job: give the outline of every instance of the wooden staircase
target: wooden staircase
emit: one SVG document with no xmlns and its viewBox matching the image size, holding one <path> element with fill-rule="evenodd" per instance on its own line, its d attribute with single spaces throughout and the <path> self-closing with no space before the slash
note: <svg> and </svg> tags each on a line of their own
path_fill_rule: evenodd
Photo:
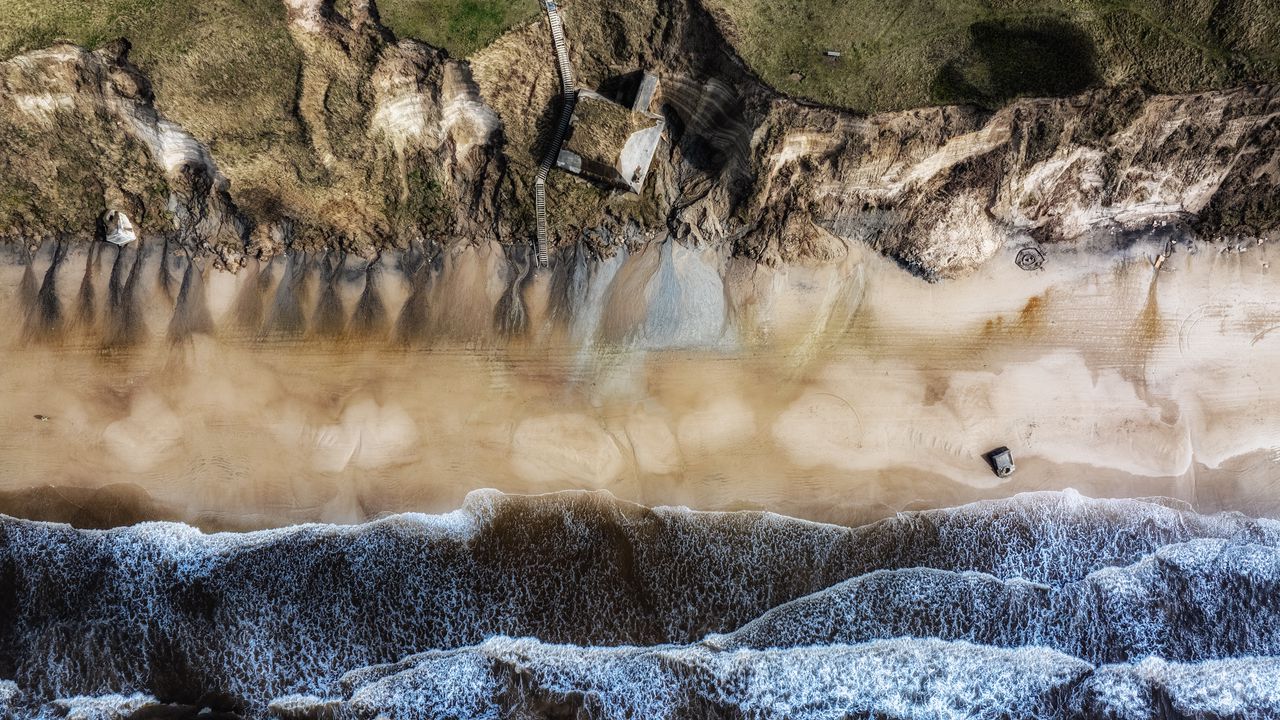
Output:
<svg viewBox="0 0 1280 720">
<path fill-rule="evenodd" d="M 535 184 L 535 207 L 537 226 L 537 242 L 536 249 L 539 266 L 545 267 L 548 263 L 548 235 L 546 201 L 546 181 L 559 156 L 560 150 L 569 131 L 577 96 L 576 82 L 569 56 L 562 23 L 555 0 L 541 0 L 549 22 L 561 83 L 561 95 L 562 101 L 559 119 L 538 168 Z"/>
</svg>

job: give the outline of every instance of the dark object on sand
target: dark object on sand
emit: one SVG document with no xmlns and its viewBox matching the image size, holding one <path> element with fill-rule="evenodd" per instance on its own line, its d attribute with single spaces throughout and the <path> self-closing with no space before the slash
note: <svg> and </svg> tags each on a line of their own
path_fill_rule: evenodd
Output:
<svg viewBox="0 0 1280 720">
<path fill-rule="evenodd" d="M 1013 473 L 1016 468 L 1009 448 L 1002 446 L 988 452 L 984 456 L 993 471 L 998 477 L 1007 478 Z"/>
<path fill-rule="evenodd" d="M 1039 269 L 1043 264 L 1045 259 L 1043 253 L 1037 248 L 1033 246 L 1028 246 L 1020 249 L 1017 254 L 1016 259 L 1016 264 L 1022 269 L 1028 271 Z"/>
</svg>

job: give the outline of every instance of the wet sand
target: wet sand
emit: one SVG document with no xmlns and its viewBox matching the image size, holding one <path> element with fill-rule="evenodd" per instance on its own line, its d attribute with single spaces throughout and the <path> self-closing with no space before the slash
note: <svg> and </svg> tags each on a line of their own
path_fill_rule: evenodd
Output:
<svg viewBox="0 0 1280 720">
<path fill-rule="evenodd" d="M 626 500 L 709 509 L 761 508 L 812 519 L 857 524 L 905 509 L 946 506 L 1028 490 L 1073 488 L 1093 497 L 1170 496 L 1205 510 L 1241 509 L 1255 515 L 1280 515 L 1280 391 L 1270 381 L 1280 367 L 1280 282 L 1267 263 L 1268 247 L 1230 248 L 1161 236 L 1116 253 L 1047 251 L 1045 268 L 1027 273 L 1013 263 L 1014 248 L 969 279 L 930 285 L 860 248 L 829 266 L 768 268 L 664 243 L 604 262 L 568 261 L 533 276 L 492 246 L 453 252 L 425 266 L 409 256 L 384 258 L 371 269 L 362 259 L 299 257 L 230 275 L 170 256 L 161 272 L 160 253 L 102 247 L 92 259 L 79 247 L 58 260 L 51 243 L 27 264 L 14 252 L 0 264 L 0 306 L 11 318 L 0 341 L 0 512 L 98 525 L 162 516 L 216 529 L 270 526 L 308 521 L 353 522 L 393 511 L 449 511 L 476 487 L 526 494 L 573 488 L 605 489 Z M 1005 481 L 992 474 L 981 455 L 999 444 L 1012 448 L 1019 470 Z M 1152 261 L 1165 248 L 1174 251 L 1157 269 Z"/>
</svg>

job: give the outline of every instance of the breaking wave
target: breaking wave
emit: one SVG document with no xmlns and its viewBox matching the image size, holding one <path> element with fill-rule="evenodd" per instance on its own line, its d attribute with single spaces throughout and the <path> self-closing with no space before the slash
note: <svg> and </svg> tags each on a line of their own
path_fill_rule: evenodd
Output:
<svg viewBox="0 0 1280 720">
<path fill-rule="evenodd" d="M 1034 493 L 952 509 L 908 513 L 853 529 L 756 512 L 712 513 L 631 505 L 601 493 L 572 492 L 530 497 L 479 491 L 446 516 L 399 515 L 356 526 L 307 525 L 259 532 L 207 534 L 182 524 L 152 523 L 96 532 L 0 516 L 0 716 L 118 718 L 214 711 L 255 718 L 742 717 L 814 718 L 1069 717 L 1275 717 L 1280 705 L 1280 523 L 1232 514 L 1204 515 L 1157 500 L 1091 500 L 1072 492 Z"/>
</svg>

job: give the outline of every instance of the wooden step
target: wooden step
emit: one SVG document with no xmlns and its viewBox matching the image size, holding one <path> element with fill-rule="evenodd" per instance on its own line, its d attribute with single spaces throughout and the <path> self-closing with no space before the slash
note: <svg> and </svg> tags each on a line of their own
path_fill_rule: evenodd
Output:
<svg viewBox="0 0 1280 720">
<path fill-rule="evenodd" d="M 555 0 L 542 0 L 547 15 L 561 83 L 562 104 L 559 120 L 553 133 L 548 147 L 539 165 L 535 181 L 535 209 L 537 225 L 536 252 L 539 266 L 545 267 L 548 263 L 548 228 L 545 185 L 569 130 L 577 97 L 576 83 L 564 33 L 563 25 Z"/>
</svg>

